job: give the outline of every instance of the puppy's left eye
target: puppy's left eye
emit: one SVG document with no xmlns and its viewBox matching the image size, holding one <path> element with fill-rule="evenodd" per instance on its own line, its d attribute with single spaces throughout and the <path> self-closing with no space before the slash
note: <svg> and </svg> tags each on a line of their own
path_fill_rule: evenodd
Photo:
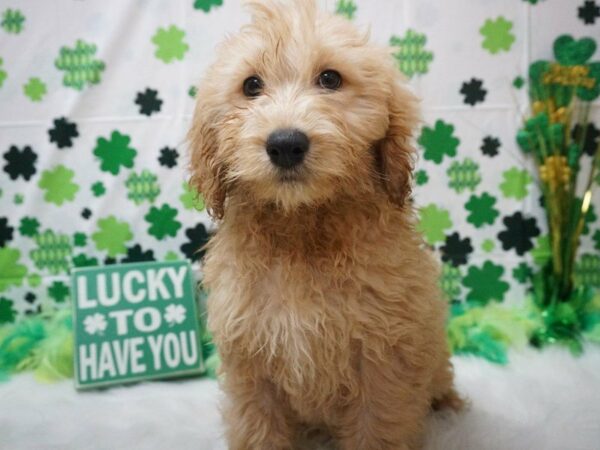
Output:
<svg viewBox="0 0 600 450">
<path fill-rule="evenodd" d="M 318 83 L 322 88 L 332 90 L 336 90 L 340 88 L 342 84 L 342 78 L 338 71 L 332 70 L 324 70 L 319 76 Z"/>
<path fill-rule="evenodd" d="M 243 85 L 243 91 L 245 96 L 250 98 L 259 96 L 263 90 L 263 81 L 257 76 L 251 76 L 244 80 Z"/>
</svg>

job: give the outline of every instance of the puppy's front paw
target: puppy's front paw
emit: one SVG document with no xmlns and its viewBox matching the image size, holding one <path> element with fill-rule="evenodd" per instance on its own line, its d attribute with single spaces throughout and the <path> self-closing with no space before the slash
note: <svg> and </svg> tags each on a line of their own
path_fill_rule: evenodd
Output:
<svg viewBox="0 0 600 450">
<path fill-rule="evenodd" d="M 452 389 L 441 397 L 436 399 L 433 399 L 432 404 L 432 409 L 435 411 L 450 409 L 456 412 L 458 412 L 466 408 L 468 405 L 467 401 L 460 396 L 454 389 Z"/>
</svg>

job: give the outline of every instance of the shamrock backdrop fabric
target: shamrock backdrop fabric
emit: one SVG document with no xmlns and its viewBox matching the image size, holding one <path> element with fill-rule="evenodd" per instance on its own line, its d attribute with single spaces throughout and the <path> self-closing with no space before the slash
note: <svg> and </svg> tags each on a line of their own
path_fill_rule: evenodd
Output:
<svg viewBox="0 0 600 450">
<path fill-rule="evenodd" d="M 237 0 L 55 0 L 49 3 L 32 0 L 1 0 L 0 13 L 0 325 L 69 301 L 68 274 L 72 267 L 121 262 L 189 258 L 197 262 L 202 254 L 196 252 L 215 225 L 210 222 L 202 201 L 187 184 L 185 137 L 194 105 L 195 84 L 214 57 L 215 43 L 249 19 Z M 395 47 L 395 59 L 424 103 L 424 127 L 415 135 L 419 151 L 415 180 L 415 201 L 419 209 L 419 228 L 444 261 L 442 285 L 450 300 L 484 304 L 497 301 L 516 304 L 523 301 L 528 273 L 549 255 L 547 230 L 533 169 L 516 146 L 514 137 L 527 105 L 526 87 L 522 85 L 530 61 L 552 58 L 552 42 L 562 33 L 573 36 L 572 47 L 584 36 L 600 38 L 600 3 L 596 0 L 452 0 L 330 0 L 322 4 L 364 27 L 370 25 L 373 40 Z M 584 235 L 576 274 L 584 284 L 600 286 L 600 196 L 596 196 Z M 591 110 L 597 123 L 589 128 L 585 162 L 588 166 L 600 135 L 598 103 Z M 600 59 L 597 51 L 591 60 Z"/>
</svg>

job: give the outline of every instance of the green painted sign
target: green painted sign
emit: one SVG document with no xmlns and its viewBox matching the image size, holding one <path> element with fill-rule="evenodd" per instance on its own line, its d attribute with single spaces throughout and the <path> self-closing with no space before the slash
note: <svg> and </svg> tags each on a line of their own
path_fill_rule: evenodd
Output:
<svg viewBox="0 0 600 450">
<path fill-rule="evenodd" d="M 142 380 L 173 377 L 188 374 L 201 373 L 203 369 L 200 344 L 200 336 L 193 280 L 190 264 L 184 261 L 124 264 L 74 269 L 72 275 L 75 341 L 75 379 L 77 388 L 81 389 Z"/>
</svg>

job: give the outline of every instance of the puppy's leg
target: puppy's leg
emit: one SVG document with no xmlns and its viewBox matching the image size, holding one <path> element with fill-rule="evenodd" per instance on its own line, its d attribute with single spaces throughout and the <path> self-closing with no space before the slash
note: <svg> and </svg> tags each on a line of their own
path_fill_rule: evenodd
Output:
<svg viewBox="0 0 600 450">
<path fill-rule="evenodd" d="M 376 363 L 364 358 L 360 365 L 360 391 L 355 401 L 342 411 L 340 420 L 335 428 L 335 434 L 338 440 L 340 450 L 411 450 L 421 448 L 423 427 L 429 408 L 429 398 L 427 386 L 423 384 L 423 373 L 405 366 L 399 367 L 387 362 Z"/>
<path fill-rule="evenodd" d="M 440 365 L 436 372 L 434 374 L 431 385 L 431 389 L 432 407 L 434 410 L 449 409 L 456 411 L 460 411 L 464 406 L 464 401 L 456 391 L 454 387 L 454 374 L 452 365 L 450 361 L 448 352 L 446 352 Z"/>
<path fill-rule="evenodd" d="M 226 426 L 226 434 L 230 450 L 288 450 L 293 448 L 292 441 L 294 434 L 291 422 L 287 416 L 286 406 L 277 397 L 275 387 L 269 382 L 265 380 L 254 380 L 252 376 L 245 371 L 237 374 L 233 371 L 228 371 L 225 376 L 223 388 L 228 398 L 223 412 Z"/>
</svg>

